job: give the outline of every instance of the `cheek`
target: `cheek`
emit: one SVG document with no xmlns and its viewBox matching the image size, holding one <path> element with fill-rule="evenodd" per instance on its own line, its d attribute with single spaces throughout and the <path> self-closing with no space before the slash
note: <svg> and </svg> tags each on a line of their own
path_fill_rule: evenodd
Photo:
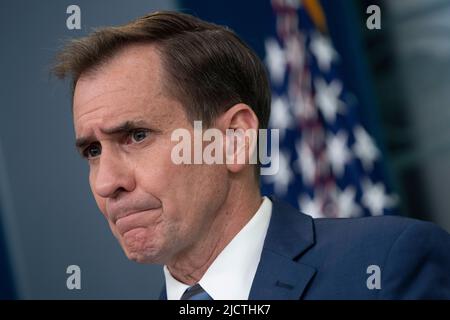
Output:
<svg viewBox="0 0 450 320">
<path fill-rule="evenodd" d="M 142 188 L 148 193 L 158 197 L 168 191 L 167 186 L 170 182 L 177 174 L 177 166 L 172 163 L 171 158 L 171 148 L 170 143 L 161 139 L 158 143 L 153 145 L 147 150 L 141 153 L 133 159 L 134 164 L 133 165 L 137 188 Z"/>
<path fill-rule="evenodd" d="M 182 214 L 183 222 L 184 227 L 193 227 L 190 225 L 202 224 L 202 220 L 209 220 L 222 204 L 225 200 L 228 189 L 228 182 L 226 168 L 220 165 L 189 165 L 187 166 L 178 166 L 176 173 L 171 181 L 169 188 L 172 191 L 168 195 L 172 196 L 173 204 Z"/>
</svg>

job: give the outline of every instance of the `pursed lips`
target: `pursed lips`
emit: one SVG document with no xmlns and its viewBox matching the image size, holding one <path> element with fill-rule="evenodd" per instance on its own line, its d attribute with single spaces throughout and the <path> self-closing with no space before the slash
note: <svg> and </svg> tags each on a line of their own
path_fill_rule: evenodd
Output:
<svg viewBox="0 0 450 320">
<path fill-rule="evenodd" d="M 115 224 L 119 232 L 123 235 L 127 232 L 133 229 L 143 227 L 147 227 L 147 224 L 152 220 L 149 216 L 153 210 L 158 208 L 153 208 L 145 210 L 147 209 L 134 210 L 118 216 L 115 222 Z"/>
<path fill-rule="evenodd" d="M 110 205 L 109 207 L 107 204 L 107 209 L 108 215 L 113 222 L 114 223 L 115 223 L 119 220 L 126 217 L 143 211 L 148 211 L 159 208 L 161 206 L 157 204 L 158 203 L 147 205 L 140 205 L 132 207 L 132 206 L 119 205 L 118 203 Z"/>
<path fill-rule="evenodd" d="M 137 210 L 132 210 L 128 212 L 120 214 L 119 214 L 115 217 L 114 222 L 115 223 L 119 220 L 128 216 L 141 212 L 146 211 L 151 209 L 139 209 Z"/>
</svg>

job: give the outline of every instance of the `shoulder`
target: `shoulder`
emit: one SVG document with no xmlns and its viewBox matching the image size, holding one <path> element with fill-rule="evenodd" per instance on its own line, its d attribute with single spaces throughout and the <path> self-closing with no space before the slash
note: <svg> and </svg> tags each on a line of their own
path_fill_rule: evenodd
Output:
<svg viewBox="0 0 450 320">
<path fill-rule="evenodd" d="M 403 217 L 383 216 L 377 217 L 338 219 L 314 219 L 315 250 L 333 251 L 328 255 L 344 254 L 350 257 L 379 257 L 378 261 L 385 262 L 398 260 L 411 258 L 435 252 L 450 259 L 450 235 L 444 230 L 432 223 Z"/>
<path fill-rule="evenodd" d="M 305 257 L 304 261 L 309 261 L 321 270 L 345 275 L 342 279 L 347 279 L 353 272 L 364 274 L 367 266 L 376 265 L 381 269 L 382 289 L 378 292 L 379 298 L 388 299 L 450 298 L 450 235 L 444 230 L 432 223 L 408 218 L 385 216 L 378 217 L 339 219 L 314 219 L 315 239 L 314 249 Z"/>
<path fill-rule="evenodd" d="M 274 210 L 265 245 L 266 249 L 284 256 L 293 256 L 294 262 L 314 268 L 315 272 L 304 299 L 399 299 L 450 298 L 450 235 L 444 230 L 432 223 L 408 218 L 389 216 L 358 218 L 324 219 L 314 219 L 290 207 L 274 201 Z M 380 289 L 369 288 L 368 283 L 371 271 L 376 269 L 380 282 Z"/>
<path fill-rule="evenodd" d="M 432 223 L 409 218 L 393 216 L 381 216 L 379 217 L 349 218 L 323 219 L 314 219 L 313 221 L 315 232 L 317 242 L 327 241 L 338 242 L 352 242 L 359 241 L 376 244 L 379 246 L 384 244 L 390 248 L 397 242 L 403 243 L 417 248 L 417 242 L 419 238 L 423 242 L 439 246 L 448 245 L 450 240 L 449 234 L 438 226 Z"/>
<path fill-rule="evenodd" d="M 326 234 L 327 238 L 335 236 L 341 238 L 374 238 L 384 239 L 386 241 L 391 240 L 396 238 L 405 231 L 410 230 L 417 232 L 424 230 L 428 230 L 430 232 L 434 232 L 441 229 L 440 228 L 431 223 L 409 218 L 394 216 L 380 216 L 376 217 L 348 218 L 323 218 L 313 219 L 313 222 L 316 235 L 320 237 L 322 234 Z"/>
</svg>

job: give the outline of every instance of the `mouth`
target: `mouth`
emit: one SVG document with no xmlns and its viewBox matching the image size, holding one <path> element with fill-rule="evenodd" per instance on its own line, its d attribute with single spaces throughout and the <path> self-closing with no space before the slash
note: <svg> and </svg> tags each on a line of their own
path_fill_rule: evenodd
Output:
<svg viewBox="0 0 450 320">
<path fill-rule="evenodd" d="M 134 214 L 135 214 L 146 211 L 146 209 L 142 210 L 131 211 L 123 214 L 121 214 L 116 217 L 114 222 L 116 223 L 121 219 L 125 218 Z"/>
<path fill-rule="evenodd" d="M 158 209 L 156 208 L 152 209 L 142 210 L 130 212 L 121 216 L 116 219 L 115 224 L 120 234 L 123 235 L 129 231 L 138 228 L 147 228 L 151 223 L 154 218 L 154 212 Z"/>
</svg>

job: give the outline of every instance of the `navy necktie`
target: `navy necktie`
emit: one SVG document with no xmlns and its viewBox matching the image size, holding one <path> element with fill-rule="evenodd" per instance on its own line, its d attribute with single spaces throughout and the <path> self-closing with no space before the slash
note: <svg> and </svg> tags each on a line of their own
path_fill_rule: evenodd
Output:
<svg viewBox="0 0 450 320">
<path fill-rule="evenodd" d="M 198 284 L 194 285 L 195 286 L 190 287 L 185 291 L 180 300 L 213 300 L 211 296 Z"/>
</svg>

